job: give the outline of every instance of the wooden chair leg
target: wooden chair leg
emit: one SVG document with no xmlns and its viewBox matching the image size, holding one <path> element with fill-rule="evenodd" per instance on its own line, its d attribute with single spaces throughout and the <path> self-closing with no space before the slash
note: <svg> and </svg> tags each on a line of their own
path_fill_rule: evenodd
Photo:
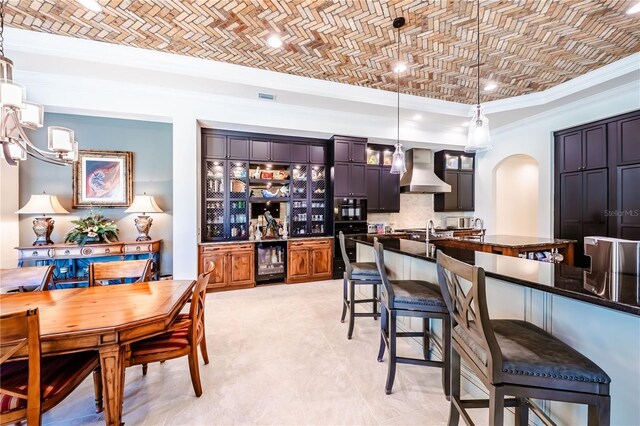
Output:
<svg viewBox="0 0 640 426">
<path fill-rule="evenodd" d="M 389 335 L 389 363 L 387 379 L 385 390 L 386 394 L 391 394 L 396 372 L 396 333 L 397 313 L 395 310 L 391 310 L 389 314 L 388 322 Z"/>
<path fill-rule="evenodd" d="M 515 408 L 515 426 L 528 426 L 528 417 L 529 411 L 527 403 L 527 399 L 523 397 L 524 398 L 518 398 L 518 404 Z"/>
<path fill-rule="evenodd" d="M 379 350 L 377 358 L 377 362 L 382 362 L 385 350 L 386 345 L 385 340 L 385 333 L 387 332 L 388 324 L 388 312 L 386 306 L 381 305 L 381 310 L 380 333 L 380 341 Z"/>
<path fill-rule="evenodd" d="M 489 424 L 493 426 L 502 426 L 504 423 L 504 399 L 505 395 L 503 389 L 499 387 L 492 386 L 490 390 L 489 407 Z"/>
<path fill-rule="evenodd" d="M 450 386 L 450 411 L 449 415 L 448 426 L 458 426 L 460 414 L 453 400 L 459 401 L 461 393 L 460 389 L 461 377 L 461 363 L 459 354 L 451 347 L 450 362 L 450 375 L 451 379 Z"/>
<path fill-rule="evenodd" d="M 442 378 L 443 382 L 443 388 L 446 398 L 450 399 L 451 391 L 450 387 L 451 383 L 451 330 L 450 319 L 447 315 L 443 321 L 442 327 L 443 345 L 443 352 L 442 356 L 443 364 Z"/>
<path fill-rule="evenodd" d="M 343 306 L 341 318 L 341 323 L 344 323 L 346 315 L 348 301 L 347 296 L 347 286 L 348 288 L 346 273 L 343 277 Z"/>
<path fill-rule="evenodd" d="M 197 346 L 191 347 L 191 351 L 188 355 L 189 366 L 192 383 L 196 396 L 199 397 L 202 395 L 202 389 L 199 371 Z"/>
<path fill-rule="evenodd" d="M 94 395 L 95 401 L 96 413 L 99 413 L 103 411 L 103 387 L 101 369 L 97 367 L 93 372 Z"/>
<path fill-rule="evenodd" d="M 430 339 L 429 335 L 430 329 L 430 322 L 429 318 L 423 318 L 423 356 L 425 360 L 429 360 L 430 358 L 429 351 L 430 353 Z"/>
<path fill-rule="evenodd" d="M 373 285 L 373 290 L 372 288 L 373 296 L 373 308 L 372 313 L 374 314 L 378 313 L 378 285 Z M 374 321 L 378 318 L 374 315 L 373 317 Z"/>
<path fill-rule="evenodd" d="M 601 396 L 598 405 L 589 405 L 588 410 L 588 426 L 610 426 L 610 396 Z"/>
<path fill-rule="evenodd" d="M 349 318 L 348 339 L 351 340 L 355 323 L 355 284 L 350 279 L 349 284 Z"/>
<path fill-rule="evenodd" d="M 146 376 L 147 374 L 148 368 L 148 364 L 144 363 L 146 364 L 142 364 L 142 372 L 143 376 Z"/>
<path fill-rule="evenodd" d="M 205 365 L 209 364 L 209 360 L 208 355 L 206 341 L 206 335 L 203 335 L 200 344 L 200 349 L 202 354 L 203 360 Z"/>
</svg>

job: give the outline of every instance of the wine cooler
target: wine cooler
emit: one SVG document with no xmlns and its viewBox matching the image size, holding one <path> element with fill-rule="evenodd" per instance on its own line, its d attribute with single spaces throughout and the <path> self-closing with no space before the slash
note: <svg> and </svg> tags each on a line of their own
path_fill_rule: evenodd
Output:
<svg viewBox="0 0 640 426">
<path fill-rule="evenodd" d="M 286 267 L 286 259 L 287 255 L 286 248 L 286 241 L 265 241 L 256 243 L 256 272 L 255 274 L 256 284 L 263 284 L 275 282 L 282 282 L 286 277 L 287 272 Z"/>
</svg>

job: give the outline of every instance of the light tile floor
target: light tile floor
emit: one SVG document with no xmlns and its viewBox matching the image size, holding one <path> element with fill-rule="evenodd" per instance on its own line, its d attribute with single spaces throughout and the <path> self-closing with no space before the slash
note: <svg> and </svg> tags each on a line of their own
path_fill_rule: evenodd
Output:
<svg viewBox="0 0 640 426">
<path fill-rule="evenodd" d="M 302 284 L 268 286 L 251 289 L 209 294 L 206 301 L 206 325 L 210 364 L 200 366 L 204 392 L 200 398 L 195 398 L 190 379 L 186 357 L 149 366 L 148 376 L 142 376 L 140 367 L 127 368 L 123 420 L 129 425 L 227 425 L 231 424 L 318 425 L 350 424 L 355 425 L 383 424 L 388 425 L 446 425 L 449 405 L 442 393 L 440 369 L 407 365 L 398 366 L 393 393 L 387 396 L 384 391 L 387 369 L 387 356 L 382 364 L 376 361 L 379 338 L 379 322 L 369 318 L 357 318 L 353 340 L 346 340 L 347 323 L 340 323 L 342 284 L 337 280 Z M 93 412 L 93 385 L 90 377 L 61 404 L 44 415 L 43 423 L 72 425 L 89 424 L 104 425 L 104 416 Z M 418 355 L 405 343 L 399 343 L 399 354 Z"/>
</svg>

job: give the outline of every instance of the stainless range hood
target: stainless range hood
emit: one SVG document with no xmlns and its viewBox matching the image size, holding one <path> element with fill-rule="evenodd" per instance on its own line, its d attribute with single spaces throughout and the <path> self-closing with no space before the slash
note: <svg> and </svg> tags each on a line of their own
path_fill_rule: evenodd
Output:
<svg viewBox="0 0 640 426">
<path fill-rule="evenodd" d="M 432 157 L 431 150 L 414 148 L 405 151 L 405 161 L 407 172 L 401 176 L 400 189 L 402 193 L 436 193 L 451 192 L 451 186 L 436 176 L 433 170 Z"/>
</svg>

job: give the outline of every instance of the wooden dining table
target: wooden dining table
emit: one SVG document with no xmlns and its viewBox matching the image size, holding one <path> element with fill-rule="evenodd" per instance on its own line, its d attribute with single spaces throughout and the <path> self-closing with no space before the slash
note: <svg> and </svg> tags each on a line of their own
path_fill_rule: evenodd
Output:
<svg viewBox="0 0 640 426">
<path fill-rule="evenodd" d="M 42 356 L 91 350 L 99 351 L 102 378 L 105 423 L 110 426 L 122 424 L 122 413 L 126 348 L 132 342 L 162 333 L 171 325 L 190 297 L 195 281 L 183 280 L 163 281 L 22 293 L 0 294 L 0 313 L 4 314 L 38 308 L 40 315 Z M 16 353 L 15 357 L 25 356 L 27 351 Z"/>
</svg>

